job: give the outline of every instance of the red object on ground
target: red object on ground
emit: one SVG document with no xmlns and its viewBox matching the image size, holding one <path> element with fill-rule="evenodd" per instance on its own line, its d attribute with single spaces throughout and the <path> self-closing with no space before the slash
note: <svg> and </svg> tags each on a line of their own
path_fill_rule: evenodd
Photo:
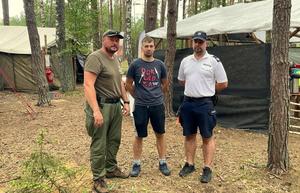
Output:
<svg viewBox="0 0 300 193">
<path fill-rule="evenodd" d="M 54 75 L 50 67 L 46 67 L 45 73 L 46 75 L 47 80 L 49 84 L 52 84 L 53 82 Z"/>
</svg>

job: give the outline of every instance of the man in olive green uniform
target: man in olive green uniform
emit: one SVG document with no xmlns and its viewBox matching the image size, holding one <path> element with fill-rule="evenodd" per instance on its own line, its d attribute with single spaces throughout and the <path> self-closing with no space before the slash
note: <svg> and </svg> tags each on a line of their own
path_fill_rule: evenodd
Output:
<svg viewBox="0 0 300 193">
<path fill-rule="evenodd" d="M 103 177 L 112 178 L 114 177 L 125 178 L 129 176 L 125 174 L 117 167 L 116 155 L 118 151 L 121 139 L 122 110 L 121 107 L 120 98 L 124 100 L 123 114 L 128 115 L 129 111 L 129 103 L 125 89 L 124 84 L 121 79 L 120 70 L 119 72 L 120 64 L 114 54 L 119 48 L 119 40 L 124 38 L 118 31 L 108 30 L 103 34 L 102 43 L 102 48 L 90 54 L 87 59 L 84 70 L 84 90 L 87 103 L 85 110 L 86 116 L 86 128 L 91 139 L 90 154 L 91 168 L 93 175 L 94 184 L 93 191 L 99 193 L 108 192 L 106 183 Z"/>
</svg>

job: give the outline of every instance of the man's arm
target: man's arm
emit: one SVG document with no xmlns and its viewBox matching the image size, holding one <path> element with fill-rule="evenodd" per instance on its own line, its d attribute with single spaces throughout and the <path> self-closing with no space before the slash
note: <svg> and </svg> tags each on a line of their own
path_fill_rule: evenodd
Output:
<svg viewBox="0 0 300 193">
<path fill-rule="evenodd" d="M 101 126 L 103 123 L 103 117 L 100 111 L 100 109 L 97 101 L 95 88 L 94 86 L 97 76 L 95 73 L 84 71 L 84 89 L 85 97 L 88 103 L 89 104 L 93 111 L 94 121 L 94 125 L 97 127 L 101 127 Z"/>
<path fill-rule="evenodd" d="M 216 92 L 220 92 L 221 91 L 228 87 L 228 82 L 223 82 L 221 83 L 217 83 L 215 84 L 215 88 Z"/>
<path fill-rule="evenodd" d="M 129 105 L 129 101 L 125 87 L 125 83 L 122 79 L 121 82 L 121 95 L 123 96 L 121 96 L 123 100 L 124 103 L 123 110 L 124 115 L 129 115 L 130 111 Z"/>
<path fill-rule="evenodd" d="M 126 90 L 130 93 L 133 98 L 134 96 L 134 92 L 133 79 L 128 77 L 126 79 Z"/>
<path fill-rule="evenodd" d="M 183 86 L 185 86 L 185 79 L 184 81 L 180 80 L 178 80 L 180 85 Z"/>
<path fill-rule="evenodd" d="M 161 84 L 162 90 L 165 94 L 167 92 L 169 87 L 168 86 L 168 79 L 167 78 L 163 78 L 162 80 L 161 78 Z"/>
</svg>

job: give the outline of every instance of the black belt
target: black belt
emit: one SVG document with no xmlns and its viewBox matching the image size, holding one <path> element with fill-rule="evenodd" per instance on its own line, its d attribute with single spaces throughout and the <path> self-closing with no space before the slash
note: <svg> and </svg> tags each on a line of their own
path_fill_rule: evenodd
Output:
<svg viewBox="0 0 300 193">
<path fill-rule="evenodd" d="M 97 99 L 98 103 L 102 104 L 105 103 L 109 103 L 114 104 L 120 102 L 120 98 L 109 98 L 101 97 L 97 96 Z"/>
<path fill-rule="evenodd" d="M 193 102 L 206 102 L 210 101 L 211 102 L 212 101 L 212 97 L 194 97 L 184 96 L 184 101 Z"/>
</svg>

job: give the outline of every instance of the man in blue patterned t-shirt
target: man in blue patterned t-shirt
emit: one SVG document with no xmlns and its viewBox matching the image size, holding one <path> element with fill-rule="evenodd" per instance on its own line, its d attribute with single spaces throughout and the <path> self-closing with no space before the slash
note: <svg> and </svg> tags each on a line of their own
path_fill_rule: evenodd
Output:
<svg viewBox="0 0 300 193">
<path fill-rule="evenodd" d="M 133 112 L 136 134 L 133 145 L 133 150 L 134 160 L 130 176 L 135 177 L 139 175 L 141 168 L 141 160 L 143 138 L 147 137 L 147 126 L 150 118 L 151 124 L 155 133 L 156 137 L 157 148 L 159 156 L 159 169 L 164 175 L 169 176 L 170 172 L 167 165 L 165 156 L 166 154 L 166 143 L 164 134 L 165 132 L 165 110 L 163 102 L 163 91 L 165 91 L 167 87 L 167 74 L 165 66 L 163 62 L 153 57 L 153 55 L 155 48 L 153 39 L 149 37 L 145 37 L 142 41 L 142 56 L 134 61 L 130 66 L 128 70 L 126 82 L 126 88 L 135 99 L 134 112 Z"/>
</svg>

